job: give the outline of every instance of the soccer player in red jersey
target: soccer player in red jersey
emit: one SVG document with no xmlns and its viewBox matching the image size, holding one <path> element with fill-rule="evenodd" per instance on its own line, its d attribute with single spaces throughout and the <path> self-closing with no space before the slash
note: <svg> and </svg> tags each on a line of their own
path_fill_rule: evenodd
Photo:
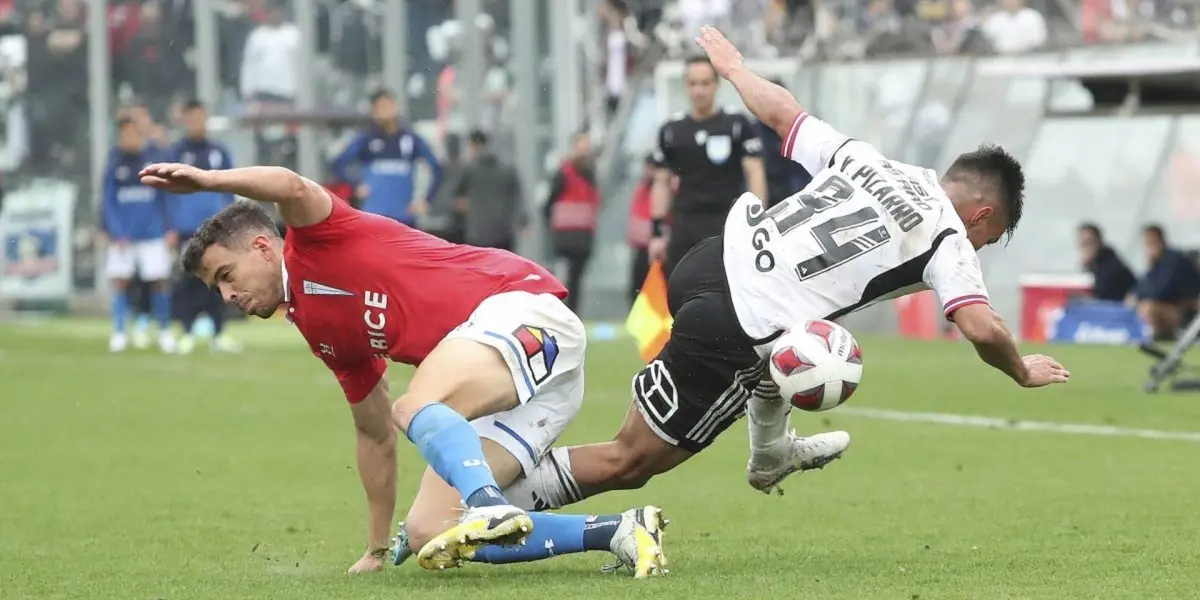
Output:
<svg viewBox="0 0 1200 600">
<path fill-rule="evenodd" d="M 662 571 L 661 512 L 647 506 L 618 515 L 596 516 L 533 513 L 508 503 L 501 490 L 525 473 L 531 473 L 582 405 L 585 331 L 580 319 L 562 303 L 567 290 L 545 269 L 512 253 L 451 244 L 386 218 L 357 211 L 316 184 L 282 167 L 259 167 L 211 171 L 180 164 L 154 164 L 140 172 L 144 184 L 176 193 L 215 191 L 275 203 L 288 227 L 284 241 L 266 212 L 257 202 L 237 202 L 202 225 L 183 252 L 183 266 L 248 313 L 267 319 L 282 305 L 313 351 L 336 376 L 350 405 L 357 433 L 357 461 L 369 504 L 368 552 L 350 570 L 355 572 L 379 570 L 387 553 L 395 502 L 395 430 L 402 429 L 430 465 L 405 522 L 408 546 L 429 570 L 457 566 L 464 560 L 493 563 L 523 562 L 590 550 L 610 551 L 642 577 Z M 387 359 L 418 366 L 405 392 L 393 404 L 385 374 Z M 468 507 L 457 516 L 460 501 Z"/>
</svg>

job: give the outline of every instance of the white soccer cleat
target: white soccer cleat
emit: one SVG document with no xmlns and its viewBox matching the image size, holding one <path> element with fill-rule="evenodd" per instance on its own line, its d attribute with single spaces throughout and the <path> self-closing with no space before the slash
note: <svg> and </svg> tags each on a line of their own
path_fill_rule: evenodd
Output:
<svg viewBox="0 0 1200 600">
<path fill-rule="evenodd" d="M 237 354 L 242 352 L 244 348 L 242 343 L 223 334 L 213 339 L 210 345 L 212 352 Z"/>
<path fill-rule="evenodd" d="M 109 344 L 109 351 L 113 353 L 120 353 L 126 351 L 129 345 L 129 340 L 127 335 L 123 333 L 115 333 L 110 337 Z"/>
<path fill-rule="evenodd" d="M 523 544 L 533 529 L 533 522 L 524 510 L 510 505 L 468 508 L 460 519 L 458 524 L 429 541 L 418 553 L 419 564 L 425 569 L 438 570 L 462 566 L 464 561 L 472 559 L 479 548 L 489 545 L 509 546 Z"/>
<path fill-rule="evenodd" d="M 172 354 L 176 352 L 177 348 L 176 338 L 168 331 L 162 331 L 158 337 L 158 346 L 161 352 L 165 354 Z"/>
<path fill-rule="evenodd" d="M 132 335 L 132 345 L 135 349 L 142 350 L 148 349 L 151 344 L 150 335 L 144 330 L 137 328 Z"/>
<path fill-rule="evenodd" d="M 662 543 L 663 530 L 669 522 L 662 515 L 662 511 L 657 506 L 647 506 L 622 513 L 622 519 L 612 540 L 610 548 L 619 561 L 603 568 L 602 572 L 614 572 L 623 567 L 631 568 L 636 579 L 659 575 L 664 575 L 668 572 L 666 568 L 667 561 L 663 552 Z"/>
<path fill-rule="evenodd" d="M 841 457 L 850 443 L 850 435 L 844 431 L 822 433 L 807 437 L 798 437 L 793 430 L 782 445 L 786 448 L 777 465 L 773 467 L 764 467 L 756 466 L 753 457 L 747 467 L 748 481 L 753 488 L 767 494 L 775 491 L 782 494 L 779 484 L 793 472 L 821 469 L 829 463 Z"/>
</svg>

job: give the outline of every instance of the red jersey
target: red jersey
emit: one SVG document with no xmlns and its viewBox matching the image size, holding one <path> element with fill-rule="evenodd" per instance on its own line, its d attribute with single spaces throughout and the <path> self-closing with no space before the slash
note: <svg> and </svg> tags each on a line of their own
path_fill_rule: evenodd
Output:
<svg viewBox="0 0 1200 600">
<path fill-rule="evenodd" d="M 332 214 L 323 222 L 309 226 L 288 229 L 284 244 L 284 283 L 287 314 L 308 342 L 311 349 L 334 372 L 351 404 L 363 400 L 386 371 L 386 359 L 417 366 L 449 332 L 465 322 L 484 299 L 500 293 L 518 291 L 567 297 L 566 288 L 540 265 L 508 252 L 452 244 L 387 218 L 356 210 L 334 197 Z"/>
</svg>

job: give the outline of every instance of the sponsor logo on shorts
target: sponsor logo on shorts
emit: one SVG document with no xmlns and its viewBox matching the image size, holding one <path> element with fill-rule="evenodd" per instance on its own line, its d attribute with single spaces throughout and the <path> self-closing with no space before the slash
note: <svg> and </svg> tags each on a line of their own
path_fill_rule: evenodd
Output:
<svg viewBox="0 0 1200 600">
<path fill-rule="evenodd" d="M 513 332 L 513 336 L 519 343 L 524 354 L 531 376 L 538 385 L 550 376 L 559 353 L 559 347 L 556 339 L 543 328 L 522 325 Z"/>
</svg>

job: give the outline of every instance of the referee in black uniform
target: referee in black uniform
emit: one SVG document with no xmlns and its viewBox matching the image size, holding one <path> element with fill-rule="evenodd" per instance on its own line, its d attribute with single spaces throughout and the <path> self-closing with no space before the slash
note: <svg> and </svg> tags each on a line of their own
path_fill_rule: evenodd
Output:
<svg viewBox="0 0 1200 600">
<path fill-rule="evenodd" d="M 697 57 L 686 61 L 685 78 L 691 109 L 689 113 L 677 116 L 660 128 L 654 156 L 657 168 L 652 195 L 652 211 L 653 237 L 648 248 L 651 260 L 662 260 L 668 276 L 682 257 L 695 245 L 706 238 L 720 234 L 728 211 L 742 193 L 749 191 L 765 201 L 767 189 L 762 158 L 762 142 L 750 118 L 739 112 L 728 112 L 715 106 L 719 77 L 707 58 Z M 678 189 L 672 194 L 672 176 L 679 178 Z M 665 233 L 665 224 L 669 219 L 671 226 L 669 240 Z"/>
</svg>

